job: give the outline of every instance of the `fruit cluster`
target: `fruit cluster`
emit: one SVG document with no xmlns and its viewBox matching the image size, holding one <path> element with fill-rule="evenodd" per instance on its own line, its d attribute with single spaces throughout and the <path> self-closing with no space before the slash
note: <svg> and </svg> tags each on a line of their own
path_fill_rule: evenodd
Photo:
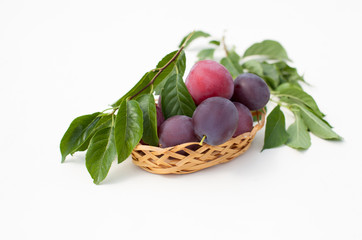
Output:
<svg viewBox="0 0 362 240">
<path fill-rule="evenodd" d="M 213 60 L 203 60 L 196 63 L 192 68 L 186 79 L 185 83 L 188 90 L 197 107 L 193 114 L 192 118 L 187 116 L 181 115 L 172 116 L 165 121 L 160 105 L 160 99 L 157 108 L 157 122 L 160 147 L 169 147 L 188 142 L 197 142 L 201 140 L 211 145 L 219 145 L 227 141 L 231 138 L 252 130 L 253 126 L 253 119 L 251 111 L 262 109 L 268 103 L 270 96 L 270 91 L 265 81 L 255 74 L 249 73 L 240 74 L 234 81 L 229 71 L 224 66 Z"/>
</svg>

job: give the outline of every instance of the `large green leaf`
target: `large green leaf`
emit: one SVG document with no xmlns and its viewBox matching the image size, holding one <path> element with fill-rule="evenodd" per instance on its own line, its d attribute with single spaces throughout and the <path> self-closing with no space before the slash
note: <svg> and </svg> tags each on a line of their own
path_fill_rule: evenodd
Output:
<svg viewBox="0 0 362 240">
<path fill-rule="evenodd" d="M 286 145 L 296 149 L 300 149 L 304 150 L 309 148 L 311 144 L 311 141 L 308 129 L 300 115 L 300 113 L 298 109 L 294 109 L 293 111 L 295 118 L 295 122 L 288 127 L 287 132 L 289 136 L 288 141 L 287 139 Z"/>
<path fill-rule="evenodd" d="M 177 74 L 181 75 L 182 76 L 184 75 L 186 68 L 186 56 L 184 51 L 181 51 L 175 62 L 175 64 L 173 68 L 168 74 L 168 75 L 163 78 L 162 77 L 164 76 L 161 76 L 162 81 L 156 83 L 155 88 L 155 92 L 158 96 L 160 94 L 163 88 L 165 83 L 172 75 Z M 173 57 L 176 52 L 173 52 L 173 54 L 170 59 Z M 161 62 L 158 64 L 161 65 Z M 162 63 L 164 64 L 168 63 L 166 62 L 167 63 Z"/>
<path fill-rule="evenodd" d="M 305 107 L 301 106 L 298 106 L 300 110 L 302 118 L 310 131 L 317 136 L 324 139 L 339 140 L 343 139 L 339 136 L 339 135 L 332 130 L 330 126 L 311 111 Z"/>
<path fill-rule="evenodd" d="M 325 116 L 319 109 L 315 101 L 312 96 L 311 96 L 305 92 L 300 88 L 292 86 L 290 87 L 285 87 L 280 89 L 278 93 L 275 94 L 280 97 L 281 97 L 281 99 L 287 98 L 291 100 L 297 104 L 303 104 L 310 108 L 321 118 Z"/>
<path fill-rule="evenodd" d="M 90 135 L 96 126 L 101 117 L 99 117 L 100 113 L 101 112 L 97 112 L 92 114 L 80 116 L 73 120 L 61 140 L 60 147 L 62 158 L 61 162 L 64 162 L 67 155 L 74 153 L 87 139 Z"/>
<path fill-rule="evenodd" d="M 162 96 L 161 101 L 162 109 L 165 119 L 169 118 L 176 115 L 184 115 L 192 117 L 194 111 L 196 107 L 194 102 L 189 92 L 188 91 L 182 78 L 180 75 L 176 74 L 169 78 L 164 87 L 162 91 Z"/>
<path fill-rule="evenodd" d="M 245 52 L 243 57 L 252 56 L 256 55 L 265 56 L 271 59 L 284 60 L 289 60 L 288 56 L 285 49 L 283 47 L 279 42 L 272 40 L 264 40 L 264 41 L 257 43 L 254 44 L 248 48 Z"/>
<path fill-rule="evenodd" d="M 263 150 L 266 149 L 274 148 L 283 145 L 288 139 L 288 134 L 285 129 L 285 117 L 283 113 L 280 109 L 280 105 L 277 105 L 269 115 L 268 115 L 266 124 Z"/>
<path fill-rule="evenodd" d="M 158 146 L 157 124 L 157 117 L 155 100 L 153 95 L 151 94 L 145 94 L 147 95 L 143 95 L 137 99 L 138 102 L 143 114 L 143 135 L 142 140 L 146 143 L 153 146 Z"/>
<path fill-rule="evenodd" d="M 100 182 L 104 180 L 107 175 L 112 164 L 113 160 L 115 160 L 117 154 L 115 141 L 114 134 L 114 126 L 102 129 L 95 134 L 91 140 L 88 150 L 86 154 L 86 166 L 95 184 L 99 184 Z"/>
<path fill-rule="evenodd" d="M 108 114 L 103 114 L 105 115 L 101 115 L 101 118 L 97 123 L 93 130 L 89 132 L 89 136 L 88 136 L 86 141 L 79 147 L 70 154 L 72 154 L 79 151 L 83 151 L 87 150 L 91 139 L 97 131 L 107 127 L 110 127 L 112 122 L 112 115 Z"/>
<path fill-rule="evenodd" d="M 187 46 L 193 41 L 198 38 L 204 37 L 208 37 L 211 35 L 202 31 L 195 31 L 193 32 L 192 32 L 185 36 L 180 43 L 179 46 L 180 47 L 182 46 L 190 34 L 192 34 L 192 35 L 189 39 L 185 45 L 185 47 Z"/>
<path fill-rule="evenodd" d="M 181 51 L 181 52 L 176 61 L 176 65 L 177 73 L 182 76 L 184 76 L 184 75 L 186 68 L 186 55 L 184 51 Z"/>
<path fill-rule="evenodd" d="M 137 101 L 133 100 L 128 101 L 123 101 L 120 105 L 116 118 L 115 129 L 115 138 L 118 157 L 118 164 L 125 160 L 129 156 L 136 145 L 138 144 L 142 137 L 143 133 L 143 116 L 142 111 Z"/>
</svg>

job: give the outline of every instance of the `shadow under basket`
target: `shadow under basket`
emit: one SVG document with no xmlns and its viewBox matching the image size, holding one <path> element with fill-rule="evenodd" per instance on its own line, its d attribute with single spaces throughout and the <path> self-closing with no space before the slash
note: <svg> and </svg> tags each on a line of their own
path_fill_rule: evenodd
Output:
<svg viewBox="0 0 362 240">
<path fill-rule="evenodd" d="M 157 174 L 185 174 L 194 172 L 222 163 L 226 163 L 244 153 L 250 146 L 257 132 L 264 126 L 265 120 L 265 113 L 258 112 L 255 114 L 260 114 L 262 119 L 255 124 L 251 132 L 248 132 L 235 137 L 220 145 L 214 146 L 203 143 L 201 147 L 198 142 L 194 142 L 186 143 L 166 148 L 163 148 L 146 145 L 138 144 L 132 152 L 132 158 L 134 164 L 149 172 Z M 195 145 L 199 145 L 197 149 L 193 150 Z"/>
</svg>

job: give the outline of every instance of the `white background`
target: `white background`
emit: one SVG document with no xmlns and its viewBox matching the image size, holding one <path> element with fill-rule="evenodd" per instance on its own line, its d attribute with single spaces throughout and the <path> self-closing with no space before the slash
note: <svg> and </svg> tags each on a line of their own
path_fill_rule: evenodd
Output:
<svg viewBox="0 0 362 240">
<path fill-rule="evenodd" d="M 309 239 L 344 239 L 353 240 L 362 239 L 362 223 L 361 100 L 361 42 L 362 9 L 360 1 L 165 1 L 82 1 L 78 0 L 46 1 L 28 1 L 0 0 L 0 162 L 0 239 L 252 239 Z M 263 144 L 263 132 L 259 132 L 249 151 L 235 160 L 197 173 L 179 176 L 161 176 L 148 173 L 133 165 L 130 159 L 119 165 L 114 163 L 106 180 L 99 187 L 93 184 L 84 164 L 84 154 L 77 154 L 60 165 L 59 141 L 70 123 L 77 116 L 103 110 L 126 92 L 167 53 L 175 50 L 182 37 L 194 29 L 209 32 L 219 38 L 226 32 L 226 42 L 241 54 L 252 43 L 266 39 L 274 39 L 281 42 L 299 70 L 312 86 L 305 88 L 316 100 L 337 133 L 344 137 L 344 142 L 325 141 L 312 136 L 312 146 L 308 151 L 302 152 L 285 147 L 260 152 Z M 195 61 L 198 44 L 203 44 L 201 39 L 187 52 L 189 69 Z"/>
</svg>

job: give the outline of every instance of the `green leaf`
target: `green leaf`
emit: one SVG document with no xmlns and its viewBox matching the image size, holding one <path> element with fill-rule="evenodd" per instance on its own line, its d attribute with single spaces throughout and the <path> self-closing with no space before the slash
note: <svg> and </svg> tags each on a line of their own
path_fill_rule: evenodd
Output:
<svg viewBox="0 0 362 240">
<path fill-rule="evenodd" d="M 268 62 L 262 62 L 261 65 L 263 69 L 263 78 L 272 89 L 276 89 L 279 85 L 280 81 L 279 78 L 279 74 L 277 69 L 275 65 L 267 63 Z"/>
<path fill-rule="evenodd" d="M 194 111 L 196 107 L 194 102 L 189 92 L 188 91 L 182 78 L 180 75 L 174 75 L 169 78 L 164 87 L 162 91 L 162 99 L 161 97 L 162 105 L 162 109 L 165 119 L 169 118 L 176 115 L 184 115 L 192 117 Z"/>
<path fill-rule="evenodd" d="M 263 68 L 260 62 L 259 62 L 255 60 L 250 60 L 246 62 L 242 65 L 243 68 L 248 70 L 248 72 L 253 73 L 261 77 L 263 77 Z"/>
<path fill-rule="evenodd" d="M 248 48 L 245 52 L 243 57 L 258 55 L 261 56 L 265 56 L 271 59 L 284 60 L 290 60 L 288 56 L 287 55 L 286 51 L 280 43 L 276 41 L 272 40 L 264 40 L 264 41 L 257 43 L 254 44 Z"/>
<path fill-rule="evenodd" d="M 214 56 L 215 48 L 206 48 L 208 49 L 204 49 L 200 51 L 197 55 L 198 59 L 199 60 L 212 59 L 210 60 L 214 59 Z"/>
<path fill-rule="evenodd" d="M 278 147 L 284 144 L 288 139 L 288 134 L 285 129 L 285 118 L 283 113 L 280 109 L 279 105 L 278 104 L 268 116 L 267 119 L 265 132 L 264 145 L 262 150 L 267 149 Z"/>
<path fill-rule="evenodd" d="M 310 108 L 321 118 L 325 116 L 319 109 L 314 99 L 308 94 L 301 89 L 293 86 L 288 88 L 284 87 L 285 88 L 280 89 L 279 93 L 275 94 L 280 97 L 282 101 L 286 99 L 283 98 L 287 98 L 298 104 L 303 104 Z"/>
<path fill-rule="evenodd" d="M 86 141 L 79 147 L 70 154 L 72 154 L 79 151 L 83 151 L 87 150 L 91 139 L 97 131 L 107 127 L 110 127 L 112 122 L 112 115 L 108 114 L 107 115 L 103 115 L 91 132 L 89 134 Z"/>
<path fill-rule="evenodd" d="M 240 56 L 234 51 L 232 50 L 228 52 L 228 56 L 221 59 L 220 62 L 222 65 L 226 67 L 231 74 L 233 78 L 236 78 L 239 74 L 243 73 L 243 69 L 240 64 L 239 62 L 240 60 Z"/>
<path fill-rule="evenodd" d="M 92 132 L 100 118 L 100 111 L 92 114 L 80 116 L 73 120 L 64 135 L 61 140 L 60 147 L 62 158 L 61 162 L 64 162 L 67 155 L 74 153 L 87 139 Z"/>
<path fill-rule="evenodd" d="M 278 86 L 276 90 L 277 91 L 283 91 L 285 89 L 293 88 L 297 88 L 302 90 L 302 88 L 298 83 L 294 82 L 287 82 L 285 83 L 284 83 Z"/>
<path fill-rule="evenodd" d="M 210 36 L 211 35 L 202 31 L 195 31 L 190 33 L 184 37 L 179 45 L 180 48 L 184 43 L 189 35 L 192 34 L 192 35 L 188 41 L 185 45 L 186 48 L 192 41 L 193 41 L 198 38 L 205 37 L 205 38 Z"/>
<path fill-rule="evenodd" d="M 295 118 L 295 122 L 288 127 L 287 132 L 289 136 L 288 141 L 287 139 L 286 145 L 287 145 L 293 148 L 298 149 L 304 150 L 309 148 L 311 144 L 311 141 L 307 126 L 305 124 L 302 118 L 301 118 L 299 110 L 294 109 L 293 111 Z"/>
<path fill-rule="evenodd" d="M 138 144 L 142 137 L 143 133 L 143 116 L 142 111 L 137 101 L 133 100 L 128 101 L 123 101 L 120 105 L 116 118 L 115 129 L 115 138 L 117 150 L 118 158 L 118 163 L 123 162 L 129 156 L 136 145 Z"/>
<path fill-rule="evenodd" d="M 214 44 L 212 45 L 220 46 L 220 41 L 215 40 L 211 40 L 210 42 L 209 40 L 209 44 Z"/>
<path fill-rule="evenodd" d="M 107 175 L 112 164 L 113 160 L 115 160 L 117 154 L 115 141 L 114 136 L 114 126 L 111 127 L 103 128 L 94 135 L 90 142 L 89 148 L 86 154 L 86 166 L 95 184 L 98 184 L 105 179 Z"/>
<path fill-rule="evenodd" d="M 221 59 L 220 62 L 231 74 L 233 78 L 235 78 L 240 74 L 236 67 L 232 62 L 230 59 L 230 58 L 225 57 Z"/>
<path fill-rule="evenodd" d="M 299 75 L 296 68 L 290 67 L 286 62 L 282 61 L 275 63 L 274 64 L 279 72 L 280 77 L 280 81 L 283 83 L 287 82 L 294 83 L 298 83 L 296 82 L 301 81 L 305 82 L 303 76 Z"/>
<path fill-rule="evenodd" d="M 315 135 L 321 138 L 326 139 L 336 140 L 340 140 L 342 139 L 338 134 L 333 131 L 329 125 L 308 109 L 302 106 L 298 106 L 301 111 L 301 116 L 309 130 Z"/>
<path fill-rule="evenodd" d="M 238 70 L 240 71 L 242 69 L 240 65 L 240 61 L 241 57 L 233 50 L 229 50 L 228 52 L 228 56 L 231 60 L 237 67 Z"/>
<path fill-rule="evenodd" d="M 157 117 L 155 100 L 153 95 L 151 94 L 146 94 L 148 95 L 143 95 L 137 99 L 138 102 L 143 114 L 143 135 L 142 140 L 146 143 L 153 146 L 158 146 L 157 124 Z"/>
<path fill-rule="evenodd" d="M 176 69 L 176 73 L 182 76 L 183 78 L 186 68 L 186 55 L 184 51 L 181 51 L 181 52 L 177 58 L 176 60 L 176 64 L 175 69 Z M 170 76 L 172 73 L 169 74 L 169 75 Z"/>
<path fill-rule="evenodd" d="M 182 76 L 184 75 L 186 68 L 186 56 L 184 51 L 181 51 L 175 62 L 175 64 L 172 70 L 168 74 L 167 76 L 163 78 L 161 82 L 156 83 L 155 90 L 155 94 L 159 95 L 161 92 L 165 84 L 170 77 L 176 74 L 180 74 Z M 168 59 L 171 59 L 173 55 Z M 161 65 L 161 62 L 158 64 Z M 175 52 L 172 53 L 176 53 L 176 50 Z M 162 63 L 164 64 L 168 63 L 166 62 L 167 63 Z"/>
</svg>

